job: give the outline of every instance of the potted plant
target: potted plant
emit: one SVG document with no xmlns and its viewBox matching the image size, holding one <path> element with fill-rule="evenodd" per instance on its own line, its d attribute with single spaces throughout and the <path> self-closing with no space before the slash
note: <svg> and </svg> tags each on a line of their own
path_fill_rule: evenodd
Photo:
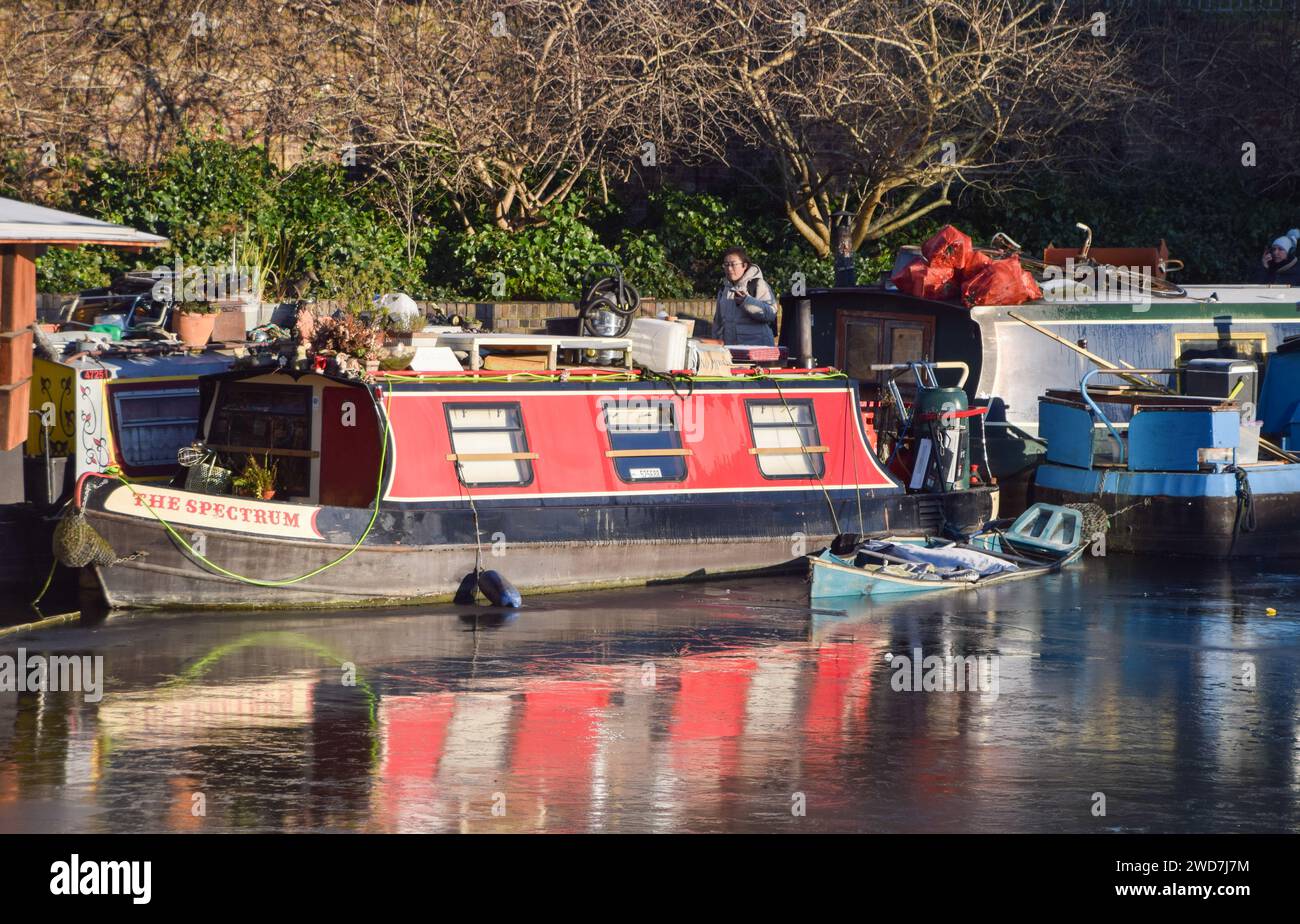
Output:
<svg viewBox="0 0 1300 924">
<path fill-rule="evenodd" d="M 399 313 L 387 311 L 380 317 L 380 325 L 383 331 L 383 345 L 390 346 L 405 344 L 409 345 L 414 334 L 424 329 L 427 323 L 425 316 L 421 313 Z"/>
<path fill-rule="evenodd" d="M 278 465 L 265 459 L 259 462 L 254 455 L 249 455 L 241 474 L 234 479 L 232 483 L 236 490 L 244 496 L 256 497 L 266 500 L 274 499 L 275 494 L 275 485 L 278 472 Z"/>
<path fill-rule="evenodd" d="M 336 316 L 317 318 L 312 333 L 312 351 L 317 355 L 334 355 L 341 370 L 356 364 L 359 369 L 373 367 L 372 372 L 378 368 L 379 345 L 383 332 L 367 324 L 354 314 L 340 311 Z"/>
<path fill-rule="evenodd" d="M 204 347 L 212 336 L 218 311 L 218 307 L 208 302 L 181 302 L 176 305 L 176 331 L 185 345 L 191 347 Z"/>
</svg>

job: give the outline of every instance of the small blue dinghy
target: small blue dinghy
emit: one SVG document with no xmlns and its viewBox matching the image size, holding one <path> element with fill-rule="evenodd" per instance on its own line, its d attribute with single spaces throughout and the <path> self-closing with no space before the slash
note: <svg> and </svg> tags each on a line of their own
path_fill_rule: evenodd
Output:
<svg viewBox="0 0 1300 924">
<path fill-rule="evenodd" d="M 1083 513 L 1077 509 L 1041 503 L 1033 504 L 1007 528 L 988 527 L 963 542 L 923 536 L 894 536 L 857 540 L 847 550 L 841 544 L 810 557 L 812 597 L 870 596 L 884 597 L 949 590 L 981 588 L 1008 581 L 1025 579 L 1056 572 L 1079 559 L 1091 537 L 1085 535 Z"/>
</svg>

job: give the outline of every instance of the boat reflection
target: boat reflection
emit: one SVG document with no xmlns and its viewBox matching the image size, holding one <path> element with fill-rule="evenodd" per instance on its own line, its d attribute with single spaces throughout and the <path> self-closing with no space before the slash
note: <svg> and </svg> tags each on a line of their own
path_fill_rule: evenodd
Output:
<svg viewBox="0 0 1300 924">
<path fill-rule="evenodd" d="M 1246 600 L 1297 598 L 1297 580 L 1240 571 L 1168 578 L 1160 587 L 1126 563 L 1102 573 L 1093 565 L 1046 579 L 938 600 L 810 612 L 799 581 L 737 582 L 732 593 L 679 588 L 557 599 L 508 617 L 454 607 L 373 614 L 141 616 L 5 642 L 6 649 L 103 653 L 109 681 L 101 703 L 62 693 L 0 695 L 0 831 L 155 831 L 310 830 L 493 832 L 811 830 L 1199 830 L 1224 820 L 1240 829 L 1297 830 L 1298 620 L 1261 618 Z M 917 651 L 998 658 L 997 693 L 899 691 L 888 655 Z M 1091 816 L 1089 796 L 1109 792 L 1109 818 Z M 1187 806 L 1215 806 L 1198 825 Z M 1253 687 L 1239 679 L 1246 661 L 1253 663 Z"/>
</svg>

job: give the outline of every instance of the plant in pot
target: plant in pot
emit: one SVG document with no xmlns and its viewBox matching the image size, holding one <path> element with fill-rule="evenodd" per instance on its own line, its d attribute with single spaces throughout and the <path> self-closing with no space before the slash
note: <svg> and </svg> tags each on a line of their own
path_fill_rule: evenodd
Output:
<svg viewBox="0 0 1300 924">
<path fill-rule="evenodd" d="M 380 339 L 383 333 L 361 320 L 357 315 L 340 311 L 336 316 L 317 319 L 312 335 L 312 349 L 317 354 L 334 355 L 341 369 L 353 363 L 345 361 L 349 358 L 360 363 L 377 366 Z"/>
<path fill-rule="evenodd" d="M 191 302 L 187 301 L 176 304 L 176 331 L 183 343 L 190 347 L 204 347 L 210 339 L 214 329 L 218 307 L 209 302 Z"/>
<path fill-rule="evenodd" d="M 413 334 L 423 330 L 427 323 L 425 316 L 421 313 L 401 313 L 386 311 L 380 316 L 380 325 L 384 333 L 383 340 L 385 345 L 391 345 L 404 343 L 409 344 Z"/>
<path fill-rule="evenodd" d="M 273 499 L 275 495 L 275 486 L 278 473 L 278 465 L 265 458 L 259 462 L 255 456 L 249 455 L 242 472 L 232 482 L 237 492 L 244 496 L 255 497 L 267 500 Z"/>
</svg>

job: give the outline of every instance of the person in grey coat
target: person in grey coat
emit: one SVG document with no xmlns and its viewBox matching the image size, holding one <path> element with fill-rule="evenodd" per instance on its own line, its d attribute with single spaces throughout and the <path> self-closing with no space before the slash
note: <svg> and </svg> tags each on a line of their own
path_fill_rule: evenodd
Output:
<svg viewBox="0 0 1300 924">
<path fill-rule="evenodd" d="M 759 267 L 751 263 L 745 251 L 740 247 L 728 249 L 723 256 L 724 275 L 718 293 L 713 324 L 713 337 L 729 345 L 775 346 L 773 329 L 776 319 L 776 300 Z"/>
</svg>

